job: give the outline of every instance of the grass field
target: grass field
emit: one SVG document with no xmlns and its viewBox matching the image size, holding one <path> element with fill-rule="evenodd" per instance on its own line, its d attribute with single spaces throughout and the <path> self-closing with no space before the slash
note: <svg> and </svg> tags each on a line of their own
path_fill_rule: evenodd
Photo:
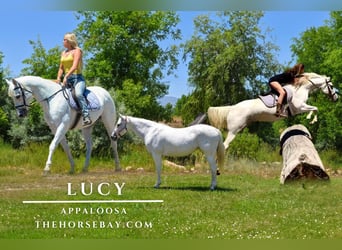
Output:
<svg viewBox="0 0 342 250">
<path fill-rule="evenodd" d="M 7 239 L 225 239 L 342 239 L 342 205 L 341 201 L 342 179 L 340 175 L 331 173 L 331 182 L 301 181 L 287 185 L 280 185 L 279 180 L 282 164 L 261 164 L 244 160 L 234 161 L 226 159 L 226 164 L 218 179 L 218 190 L 209 192 L 210 178 L 206 165 L 187 166 L 186 171 L 165 167 L 162 173 L 162 184 L 160 189 L 153 189 L 156 177 L 153 164 L 149 156 L 143 149 L 132 152 L 130 156 L 121 156 L 124 172 L 114 173 L 111 159 L 92 159 L 89 173 L 83 174 L 78 172 L 72 176 L 68 174 L 68 164 L 64 154 L 60 149 L 56 152 L 51 174 L 45 177 L 41 175 L 47 154 L 47 147 L 33 147 L 17 151 L 2 145 L 0 153 L 0 239 Z M 27 204 L 22 201 L 51 200 L 71 201 L 76 200 L 161 200 L 164 202 L 148 203 L 97 203 L 75 204 Z M 114 186 L 103 186 L 102 191 L 111 194 L 104 196 L 98 194 L 96 188 L 99 183 L 125 183 L 120 196 Z M 81 183 L 85 183 L 86 193 L 90 193 L 90 183 L 93 183 L 93 193 L 87 196 L 81 194 Z M 77 170 L 81 169 L 83 159 L 77 159 Z M 71 192 L 77 195 L 68 195 L 68 183 L 71 183 Z"/>
</svg>

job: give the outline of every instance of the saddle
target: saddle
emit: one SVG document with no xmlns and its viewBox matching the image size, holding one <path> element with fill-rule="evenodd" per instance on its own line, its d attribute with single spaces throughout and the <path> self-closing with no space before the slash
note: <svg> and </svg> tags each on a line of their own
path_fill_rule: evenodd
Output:
<svg viewBox="0 0 342 250">
<path fill-rule="evenodd" d="M 99 100 L 95 94 L 93 92 L 86 88 L 83 94 L 86 100 L 89 111 L 96 111 L 100 109 L 101 107 Z M 69 106 L 79 112 L 81 112 L 80 106 L 76 97 L 73 89 L 67 88 L 66 87 L 63 91 L 63 94 L 65 98 L 68 102 Z"/>
<path fill-rule="evenodd" d="M 267 93 L 262 95 L 257 96 L 262 100 L 266 107 L 271 108 L 275 107 L 277 103 L 278 98 L 278 94 L 271 90 Z M 284 86 L 283 89 L 285 90 L 286 94 L 283 102 L 284 108 L 284 113 L 288 115 L 288 116 L 291 115 L 290 109 L 289 108 L 289 104 L 291 103 L 293 95 L 292 91 L 288 86 Z"/>
</svg>

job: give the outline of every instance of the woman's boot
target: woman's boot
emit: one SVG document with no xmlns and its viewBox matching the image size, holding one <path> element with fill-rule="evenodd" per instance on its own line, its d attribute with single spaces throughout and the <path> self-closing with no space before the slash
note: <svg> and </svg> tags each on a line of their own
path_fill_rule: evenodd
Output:
<svg viewBox="0 0 342 250">
<path fill-rule="evenodd" d="M 277 103 L 276 108 L 276 114 L 274 114 L 278 117 L 287 117 L 287 115 L 282 112 L 284 112 L 283 108 L 284 109 L 283 105 L 279 103 Z"/>
</svg>

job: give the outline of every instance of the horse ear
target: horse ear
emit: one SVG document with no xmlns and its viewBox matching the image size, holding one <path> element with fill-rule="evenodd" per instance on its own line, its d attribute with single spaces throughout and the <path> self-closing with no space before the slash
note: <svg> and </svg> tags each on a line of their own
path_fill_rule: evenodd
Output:
<svg viewBox="0 0 342 250">
<path fill-rule="evenodd" d="M 17 80 L 13 78 L 12 81 L 13 85 L 17 87 L 18 86 L 20 85 L 18 81 Z"/>
<path fill-rule="evenodd" d="M 13 82 L 9 81 L 11 80 L 5 79 L 8 85 L 9 85 Z"/>
</svg>

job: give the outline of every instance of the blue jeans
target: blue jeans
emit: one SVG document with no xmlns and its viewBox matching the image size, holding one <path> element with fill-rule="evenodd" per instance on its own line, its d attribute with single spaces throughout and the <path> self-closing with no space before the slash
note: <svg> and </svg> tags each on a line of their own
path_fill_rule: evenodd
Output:
<svg viewBox="0 0 342 250">
<path fill-rule="evenodd" d="M 71 87 L 75 89 L 75 94 L 78 101 L 79 102 L 83 117 L 89 116 L 89 111 L 87 105 L 86 100 L 83 94 L 84 94 L 85 88 L 86 87 L 85 80 L 82 74 L 71 74 L 67 79 L 67 84 Z"/>
</svg>

